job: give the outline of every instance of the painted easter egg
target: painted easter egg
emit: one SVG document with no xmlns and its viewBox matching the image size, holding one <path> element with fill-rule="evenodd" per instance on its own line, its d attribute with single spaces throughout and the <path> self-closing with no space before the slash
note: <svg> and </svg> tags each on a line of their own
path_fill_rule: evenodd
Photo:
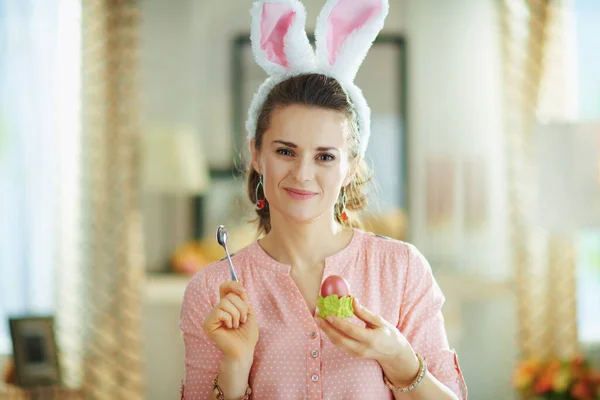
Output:
<svg viewBox="0 0 600 400">
<path fill-rule="evenodd" d="M 321 291 L 320 293 L 322 297 L 326 297 L 337 293 L 338 297 L 349 296 L 350 294 L 349 286 L 346 280 L 342 277 L 338 275 L 332 275 L 326 278 L 321 287 Z"/>
</svg>

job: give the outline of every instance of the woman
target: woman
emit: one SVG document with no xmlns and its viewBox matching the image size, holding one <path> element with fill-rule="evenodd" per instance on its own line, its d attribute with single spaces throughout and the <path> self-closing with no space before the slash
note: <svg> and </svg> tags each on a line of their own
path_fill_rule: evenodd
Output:
<svg viewBox="0 0 600 400">
<path fill-rule="evenodd" d="M 275 0 L 256 3 L 253 16 L 259 28 L 252 32 L 255 55 L 263 67 L 270 61 L 287 68 L 287 74 L 273 73 L 260 89 L 250 109 L 248 124 L 252 157 L 248 172 L 247 190 L 250 200 L 255 203 L 262 238 L 236 253 L 232 258 L 240 283 L 231 281 L 226 260 L 208 266 L 196 274 L 185 291 L 180 324 L 186 348 L 186 375 L 182 399 L 363 399 L 448 399 L 467 398 L 461 392 L 462 376 L 454 352 L 449 350 L 440 309 L 444 299 L 423 256 L 411 244 L 379 237 L 352 227 L 357 224 L 350 212 L 363 209 L 366 203 L 363 191 L 367 176 L 363 158 L 368 138 L 368 108 L 352 83 L 355 73 L 335 73 L 336 58 L 322 52 L 331 69 L 305 65 L 306 59 L 292 56 L 293 47 L 285 35 L 298 29 L 294 24 L 304 25 L 303 9 L 296 0 Z M 349 283 L 354 300 L 354 317 L 344 320 L 336 317 L 320 318 L 315 310 L 322 281 L 331 275 L 342 275 Z M 369 23 L 380 25 L 387 12 L 387 2 L 378 2 L 371 10 L 356 7 L 360 0 L 331 1 L 327 2 L 319 21 L 340 21 L 335 12 L 348 16 L 352 9 L 359 13 L 348 21 L 360 21 L 348 33 L 369 31 Z M 334 47 L 322 34 L 333 31 L 317 24 L 317 58 L 320 41 Z M 335 50 L 340 58 L 345 50 L 357 54 L 357 46 L 347 47 Z M 358 53 L 366 54 L 374 37 Z M 304 46 L 309 42 L 303 40 L 295 45 Z M 269 31 L 264 26 L 281 27 Z"/>
</svg>

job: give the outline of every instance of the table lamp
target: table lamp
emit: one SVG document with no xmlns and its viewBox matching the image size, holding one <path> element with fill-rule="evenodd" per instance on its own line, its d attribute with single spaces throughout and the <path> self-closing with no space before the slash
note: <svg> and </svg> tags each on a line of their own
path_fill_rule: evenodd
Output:
<svg viewBox="0 0 600 400">
<path fill-rule="evenodd" d="M 190 128 L 183 127 L 172 129 L 150 128 L 142 133 L 142 162 L 141 171 L 142 185 L 144 192 L 149 194 L 198 195 L 202 194 L 209 185 L 209 173 L 199 134 Z"/>
<path fill-rule="evenodd" d="M 149 127 L 142 132 L 140 173 L 142 189 L 144 196 L 144 221 L 147 272 L 166 272 L 171 270 L 172 266 L 171 258 L 175 249 L 194 238 L 194 221 L 201 217 L 195 214 L 198 208 L 192 206 L 199 196 L 206 193 L 210 184 L 209 172 L 199 134 L 189 127 L 166 128 L 162 127 Z"/>
</svg>

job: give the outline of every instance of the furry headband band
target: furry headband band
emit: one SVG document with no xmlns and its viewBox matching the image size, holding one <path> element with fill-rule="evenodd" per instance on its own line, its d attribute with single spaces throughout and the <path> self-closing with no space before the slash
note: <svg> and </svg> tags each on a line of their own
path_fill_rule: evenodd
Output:
<svg viewBox="0 0 600 400">
<path fill-rule="evenodd" d="M 358 114 L 360 145 L 360 154 L 364 155 L 370 135 L 370 110 L 361 90 L 354 83 L 354 79 L 367 53 L 382 27 L 389 8 L 388 0 L 328 0 L 318 17 L 315 34 L 316 40 L 316 53 L 312 48 L 305 32 L 306 10 L 298 0 L 263 0 L 255 2 L 251 12 L 252 18 L 251 36 L 252 50 L 256 61 L 269 76 L 259 88 L 251 103 L 246 124 L 249 140 L 255 137 L 258 117 L 261 108 L 273 87 L 291 77 L 309 73 L 317 73 L 336 79 L 347 92 Z"/>
</svg>

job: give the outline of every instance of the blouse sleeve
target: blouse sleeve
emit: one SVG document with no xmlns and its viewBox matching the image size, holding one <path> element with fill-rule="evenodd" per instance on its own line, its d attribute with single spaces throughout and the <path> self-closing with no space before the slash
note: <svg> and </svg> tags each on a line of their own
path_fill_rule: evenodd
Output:
<svg viewBox="0 0 600 400">
<path fill-rule="evenodd" d="M 402 332 L 413 347 L 427 362 L 429 371 L 441 382 L 452 390 L 461 399 L 467 399 L 467 390 L 455 351 L 449 348 L 443 317 L 441 309 L 445 299 L 432 273 L 430 265 L 422 254 L 414 246 L 408 245 L 408 267 L 406 285 L 403 296 L 398 329 Z"/>
<path fill-rule="evenodd" d="M 188 400 L 209 398 L 212 388 L 213 379 L 219 371 L 222 354 L 215 344 L 203 331 L 202 324 L 205 317 L 212 308 L 206 282 L 204 271 L 200 271 L 188 285 L 184 295 L 180 317 L 179 326 L 183 334 L 185 349 L 185 381 L 182 387 L 182 398 Z"/>
</svg>

